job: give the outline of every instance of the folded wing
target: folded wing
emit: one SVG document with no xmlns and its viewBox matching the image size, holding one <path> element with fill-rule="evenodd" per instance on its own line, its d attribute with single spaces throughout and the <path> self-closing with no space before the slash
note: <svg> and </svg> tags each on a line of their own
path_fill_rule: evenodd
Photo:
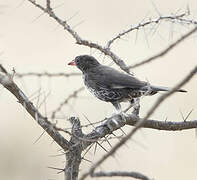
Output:
<svg viewBox="0 0 197 180">
<path fill-rule="evenodd" d="M 97 69 L 95 73 L 98 72 L 100 73 L 98 74 L 100 75 L 89 77 L 90 79 L 94 79 L 94 83 L 95 81 L 97 85 L 98 85 L 105 88 L 119 89 L 126 88 L 130 88 L 136 90 L 143 88 L 145 86 L 147 86 L 147 82 L 141 81 L 134 77 L 130 75 L 125 74 L 118 71 L 109 67 L 101 65 L 102 66 L 97 67 Z M 93 69 L 90 71 L 94 71 L 94 69 Z M 93 73 L 92 73 L 90 74 L 95 74 Z M 99 67 L 99 72 L 98 69 Z"/>
</svg>

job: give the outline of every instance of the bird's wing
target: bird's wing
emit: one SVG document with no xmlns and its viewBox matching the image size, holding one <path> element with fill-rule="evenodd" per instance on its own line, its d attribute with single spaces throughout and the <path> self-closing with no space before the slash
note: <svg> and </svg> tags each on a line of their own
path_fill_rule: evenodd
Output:
<svg viewBox="0 0 197 180">
<path fill-rule="evenodd" d="M 147 85 L 147 83 L 139 80 L 138 79 L 134 77 L 120 72 L 110 67 L 101 65 L 95 69 L 90 70 L 93 72 L 89 73 L 90 77 L 88 77 L 96 83 L 96 85 L 103 87 L 115 89 L 129 88 L 134 89 L 139 89 Z"/>
</svg>

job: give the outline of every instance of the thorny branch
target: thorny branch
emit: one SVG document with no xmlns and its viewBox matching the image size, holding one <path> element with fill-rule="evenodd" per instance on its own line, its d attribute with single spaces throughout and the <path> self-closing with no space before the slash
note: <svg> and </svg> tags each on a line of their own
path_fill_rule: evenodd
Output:
<svg viewBox="0 0 197 180">
<path fill-rule="evenodd" d="M 138 67 L 138 66 L 146 64 L 150 62 L 159 58 L 160 57 L 165 55 L 166 54 L 179 44 L 187 38 L 197 31 L 197 26 L 190 31 L 184 35 L 180 38 L 170 45 L 168 47 L 157 54 L 151 57 L 140 62 L 128 67 L 129 69 Z"/>
<path fill-rule="evenodd" d="M 84 135 L 84 137 L 78 137 L 74 135 L 67 130 L 67 128 L 63 128 L 55 127 L 56 130 L 61 131 L 72 136 L 73 136 L 80 141 L 83 141 L 83 149 L 85 150 L 90 144 L 95 142 L 109 134 L 114 131 L 126 125 L 133 126 L 135 126 L 138 122 L 143 120 L 143 119 L 133 113 L 124 118 L 127 121 L 122 121 L 122 118 L 118 115 L 105 119 L 105 122 L 100 125 L 97 126 L 92 132 L 87 135 Z M 150 119 L 146 120 L 143 126 L 145 128 L 149 128 L 157 130 L 174 131 L 178 131 L 190 129 L 197 128 L 197 120 L 187 121 L 176 122 L 172 121 L 167 121 L 153 120 Z M 110 127 L 109 129 L 109 125 L 110 123 Z M 101 121 L 102 123 L 104 120 Z"/>
<path fill-rule="evenodd" d="M 84 87 L 82 87 L 78 89 L 73 92 L 72 94 L 67 97 L 69 98 L 67 98 L 61 103 L 60 104 L 52 113 L 51 118 L 54 119 L 56 114 L 56 113 L 60 111 L 64 105 L 66 105 L 71 98 L 73 98 L 77 97 L 78 93 L 82 91 L 83 89 L 84 91 Z"/>
<path fill-rule="evenodd" d="M 174 22 L 176 20 L 181 23 L 193 24 L 196 25 L 197 23 L 197 22 L 193 20 L 186 19 L 182 18 L 188 14 L 189 13 L 185 13 L 178 15 L 164 16 L 160 16 L 160 17 L 154 20 L 150 20 L 146 22 L 138 24 L 139 25 L 130 28 L 122 33 L 121 33 L 115 37 L 107 43 L 106 47 L 104 47 L 96 43 L 86 40 L 82 39 L 77 32 L 73 30 L 67 22 L 59 18 L 53 11 L 53 10 L 50 5 L 50 1 L 48 0 L 47 3 L 46 8 L 37 3 L 33 0 L 27 0 L 30 2 L 35 6 L 40 9 L 54 19 L 58 23 L 67 31 L 71 34 L 76 41 L 76 44 L 87 46 L 91 48 L 95 48 L 96 49 L 108 56 L 111 57 L 114 62 L 124 71 L 128 73 L 130 73 L 129 71 L 133 66 L 128 67 L 120 57 L 119 57 L 113 52 L 110 49 L 111 44 L 116 40 L 121 37 L 125 35 L 134 30 L 138 30 L 140 28 L 151 24 L 156 23 L 156 24 L 163 20 L 166 20 Z M 179 43 L 175 43 L 175 44 L 170 46 L 164 54 L 170 50 Z M 152 60 L 152 58 L 150 58 L 146 60 L 144 61 L 150 61 Z M 161 55 L 157 55 L 162 57 L 163 53 L 161 51 Z M 154 60 L 157 57 L 155 57 L 153 57 Z"/>
<path fill-rule="evenodd" d="M 17 98 L 19 103 L 22 105 L 33 118 L 56 142 L 59 146 L 63 148 L 65 151 L 71 148 L 71 147 L 68 141 L 55 129 L 53 124 L 45 117 L 39 112 L 33 104 L 26 96 L 20 88 L 14 83 L 13 79 L 13 75 L 9 74 L 1 64 L 0 66 L 0 84 L 1 84 Z"/>
<path fill-rule="evenodd" d="M 173 131 L 177 131 L 190 129 L 195 128 L 197 127 L 197 118 L 196 120 L 188 121 L 177 122 L 171 121 L 164 121 L 154 120 L 148 119 L 150 120 L 146 120 L 143 126 L 145 128 L 149 128 L 158 130 Z M 135 125 L 138 121 L 142 121 L 142 119 L 136 117 L 136 119 L 134 118 L 130 118 L 129 115 L 126 121 L 126 125 L 128 125 L 135 126 Z"/>
<path fill-rule="evenodd" d="M 28 77 L 26 76 L 31 76 L 44 77 L 42 76 L 51 77 L 65 77 L 78 76 L 82 74 L 80 73 L 53 73 L 45 72 L 41 73 L 37 72 L 30 72 L 26 73 L 16 73 L 15 76 L 19 78 Z"/>
<path fill-rule="evenodd" d="M 170 91 L 166 93 L 159 97 L 155 104 L 150 109 L 144 118 L 136 123 L 134 128 L 119 142 L 106 154 L 91 167 L 87 173 L 83 174 L 80 180 L 84 180 L 88 175 L 92 175 L 93 174 L 95 169 L 104 162 L 107 158 L 111 156 L 124 144 L 128 141 L 139 128 L 143 127 L 148 118 L 150 117 L 163 101 L 175 92 L 176 90 L 181 88 L 184 84 L 188 83 L 191 78 L 195 75 L 196 75 L 197 71 L 197 65 L 185 78 Z"/>
<path fill-rule="evenodd" d="M 92 177 L 132 177 L 136 179 L 146 180 L 150 180 L 148 177 L 138 172 L 126 172 L 116 171 L 114 172 L 99 172 L 93 173 Z"/>
<path fill-rule="evenodd" d="M 33 0 L 27 0 L 30 2 L 38 8 L 45 12 L 46 13 L 51 17 L 58 23 L 67 31 L 71 34 L 76 41 L 76 44 L 87 46 L 91 48 L 93 48 L 97 49 L 106 55 L 111 57 L 116 64 L 123 70 L 128 73 L 129 73 L 129 71 L 126 65 L 123 60 L 114 53 L 113 52 L 108 49 L 110 48 L 105 48 L 100 45 L 99 45 L 96 43 L 91 42 L 87 40 L 82 39 L 78 34 L 77 32 L 73 30 L 67 22 L 61 19 L 53 12 L 51 6 L 49 9 L 49 4 L 47 8 L 45 8 L 39 4 L 37 3 Z"/>
<path fill-rule="evenodd" d="M 113 43 L 118 39 L 119 39 L 123 36 L 135 30 L 139 30 L 140 28 L 144 28 L 146 26 L 153 24 L 159 24 L 160 22 L 164 20 L 166 21 L 170 21 L 172 22 L 176 20 L 176 21 L 185 22 L 185 23 L 188 22 L 190 24 L 195 24 L 195 21 L 190 21 L 186 19 L 181 18 L 187 15 L 187 13 L 182 13 L 184 14 L 176 15 L 165 16 L 161 16 L 158 18 L 154 19 L 150 19 L 146 22 L 140 23 L 139 24 L 135 26 L 131 26 L 130 28 L 126 30 L 121 33 L 120 33 L 112 39 L 108 41 L 108 42 L 106 47 L 109 48 L 112 44 Z"/>
</svg>

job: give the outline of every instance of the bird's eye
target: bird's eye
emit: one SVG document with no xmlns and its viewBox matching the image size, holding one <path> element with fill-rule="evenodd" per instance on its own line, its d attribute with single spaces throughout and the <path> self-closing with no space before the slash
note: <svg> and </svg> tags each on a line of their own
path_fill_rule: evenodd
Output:
<svg viewBox="0 0 197 180">
<path fill-rule="evenodd" d="M 78 63 L 79 61 L 78 57 L 75 58 L 75 63 Z"/>
</svg>

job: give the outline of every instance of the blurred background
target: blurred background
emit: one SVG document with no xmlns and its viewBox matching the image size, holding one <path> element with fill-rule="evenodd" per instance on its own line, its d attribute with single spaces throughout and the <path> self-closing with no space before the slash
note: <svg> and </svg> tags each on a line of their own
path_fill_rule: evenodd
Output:
<svg viewBox="0 0 197 180">
<path fill-rule="evenodd" d="M 73 72 L 79 73 L 78 68 L 66 66 L 75 56 L 83 54 L 91 54 L 102 63 L 119 69 L 110 58 L 106 57 L 97 50 L 75 44 L 75 40 L 65 31 L 53 19 L 46 15 L 26 0 L 0 0 L 0 7 L 0 63 L 10 71 L 14 68 L 17 73 L 37 72 L 41 73 L 46 72 L 56 73 L 60 72 L 69 73 Z M 53 179 L 58 180 L 63 179 L 63 173 L 56 174 L 59 172 L 46 167 L 50 166 L 64 169 L 65 159 L 58 145 L 46 134 L 36 141 L 43 131 L 17 101 L 15 97 L 2 87 L 0 87 L 0 109 L 1 115 L 0 138 L 0 179 L 9 180 Z M 134 25 L 147 21 L 149 17 L 156 18 L 160 15 L 165 16 L 185 12 L 189 6 L 191 14 L 189 18 L 196 21 L 197 9 L 197 2 L 193 0 L 157 1 L 144 0 L 140 1 L 134 0 L 114 1 L 110 0 L 93 1 L 89 0 L 83 1 L 51 0 L 57 15 L 68 22 L 82 38 L 93 41 L 105 46 L 108 41 L 116 35 Z M 152 178 L 161 180 L 172 179 L 196 179 L 196 161 L 197 141 L 194 129 L 174 132 L 162 131 L 147 129 L 140 129 L 130 141 L 117 152 L 115 156 L 107 160 L 100 168 L 100 170 L 138 171 Z M 149 26 L 136 32 L 132 32 L 116 42 L 112 45 L 112 50 L 125 61 L 127 65 L 131 65 L 155 54 L 163 49 L 189 30 L 193 26 L 175 23 L 163 22 L 158 25 Z M 136 76 L 142 80 L 147 80 L 154 85 L 174 86 L 185 77 L 196 64 L 197 60 L 196 50 L 197 44 L 196 34 L 193 35 L 176 47 L 166 55 L 151 63 L 132 70 Z M 50 117 L 52 111 L 58 107 L 60 103 L 76 90 L 83 86 L 82 76 L 60 77 L 43 77 L 29 76 L 21 78 L 15 77 L 15 81 L 40 110 L 42 114 Z M 110 116 L 113 110 L 112 105 L 98 100 L 91 95 L 88 91 L 84 90 L 78 94 L 78 98 L 72 98 L 69 102 L 57 115 L 58 126 L 71 128 L 67 118 L 71 116 L 76 116 L 80 117 L 82 124 L 89 124 L 88 120 L 96 122 Z M 162 121 L 182 121 L 181 111 L 185 117 L 193 108 L 193 111 L 187 120 L 195 120 L 197 116 L 197 80 L 195 76 L 183 89 L 189 90 L 187 94 L 177 93 L 166 100 L 150 118 Z M 159 94 L 151 97 L 141 98 L 141 117 L 143 117 L 159 96 Z M 105 153 L 99 146 L 95 155 L 93 147 L 85 158 L 89 159 L 93 163 Z M 92 164 L 85 161 L 81 165 L 81 173 L 85 172 Z M 133 127 L 123 127 L 124 131 L 128 132 Z M 94 127 L 83 129 L 88 133 Z M 116 131 L 116 136 L 122 135 L 122 131 Z M 110 143 L 115 144 L 118 140 L 113 138 Z M 106 143 L 104 147 L 109 150 L 110 146 Z M 39 3 L 44 4 L 44 0 Z"/>
</svg>

